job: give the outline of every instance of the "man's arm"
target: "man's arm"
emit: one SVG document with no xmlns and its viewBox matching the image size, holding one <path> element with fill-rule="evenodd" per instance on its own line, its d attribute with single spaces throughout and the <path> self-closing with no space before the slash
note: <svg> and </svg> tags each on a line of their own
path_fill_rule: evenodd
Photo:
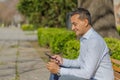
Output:
<svg viewBox="0 0 120 80">
<path fill-rule="evenodd" d="M 62 66 L 67 67 L 72 67 L 75 68 L 73 67 L 78 68 L 80 67 L 80 57 L 79 59 L 80 55 L 77 59 L 72 60 L 63 58 L 62 57 L 58 55 L 53 55 L 55 56 L 51 56 L 59 61 L 59 64 L 55 59 L 55 62 Z"/>
<path fill-rule="evenodd" d="M 60 70 L 60 74 L 63 75 L 70 75 L 82 78 L 89 79 L 91 78 L 96 70 L 97 67 L 96 66 L 98 65 L 98 61 L 99 61 L 104 51 L 105 47 L 105 45 L 101 43 L 100 43 L 96 40 L 92 40 L 91 39 L 90 44 L 93 44 L 91 45 L 87 45 L 86 53 L 84 59 L 83 57 L 83 62 L 85 63 L 81 64 L 84 66 L 78 69 L 65 68 L 61 68 Z M 87 43 L 89 44 L 89 42 Z"/>
<path fill-rule="evenodd" d="M 80 57 L 79 59 L 80 55 L 78 58 L 73 60 L 67 59 L 65 59 L 64 57 L 62 66 L 74 68 L 80 68 Z"/>
</svg>

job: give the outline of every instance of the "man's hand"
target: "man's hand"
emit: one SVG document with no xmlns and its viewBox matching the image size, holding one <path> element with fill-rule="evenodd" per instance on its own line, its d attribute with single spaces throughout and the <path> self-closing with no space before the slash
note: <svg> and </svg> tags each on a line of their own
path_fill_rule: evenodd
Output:
<svg viewBox="0 0 120 80">
<path fill-rule="evenodd" d="M 62 65 L 63 63 L 63 58 L 62 57 L 58 55 L 53 55 L 55 56 L 51 56 L 56 59 L 57 59 L 57 61 L 52 59 L 51 60 L 52 62 L 56 62 L 58 65 Z"/>
<path fill-rule="evenodd" d="M 60 68 L 59 65 L 54 62 L 48 62 L 47 67 L 47 68 L 51 73 L 56 74 L 58 73 Z"/>
</svg>

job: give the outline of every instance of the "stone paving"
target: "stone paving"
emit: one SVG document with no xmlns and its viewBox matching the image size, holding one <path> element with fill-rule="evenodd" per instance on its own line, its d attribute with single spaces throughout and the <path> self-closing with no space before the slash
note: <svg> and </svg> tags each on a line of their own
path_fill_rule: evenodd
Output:
<svg viewBox="0 0 120 80">
<path fill-rule="evenodd" d="M 18 28 L 0 28 L 0 80 L 49 80 L 48 77 L 49 79 L 49 74 L 50 74 L 48 70 L 45 68 L 45 64 L 39 56 L 37 52 L 30 43 L 29 41 L 33 41 L 37 40 L 37 36 L 35 35 L 25 35 L 25 33 L 21 30 Z"/>
</svg>

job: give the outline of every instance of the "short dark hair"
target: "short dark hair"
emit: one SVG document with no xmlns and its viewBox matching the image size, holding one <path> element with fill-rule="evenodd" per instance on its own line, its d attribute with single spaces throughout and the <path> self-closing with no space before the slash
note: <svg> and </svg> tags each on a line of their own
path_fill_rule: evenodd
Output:
<svg viewBox="0 0 120 80">
<path fill-rule="evenodd" d="M 77 8 L 77 9 L 71 12 L 71 16 L 76 15 L 74 14 L 79 14 L 81 16 L 78 18 L 83 19 L 87 19 L 89 24 L 92 25 L 91 21 L 91 17 L 90 13 L 87 9 L 81 8 Z"/>
</svg>

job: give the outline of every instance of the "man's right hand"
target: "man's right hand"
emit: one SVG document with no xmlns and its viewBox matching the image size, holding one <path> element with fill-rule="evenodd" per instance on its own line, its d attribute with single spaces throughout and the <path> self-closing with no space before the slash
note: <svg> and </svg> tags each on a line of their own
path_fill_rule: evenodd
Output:
<svg viewBox="0 0 120 80">
<path fill-rule="evenodd" d="M 55 59 L 51 59 L 51 61 L 53 61 L 60 65 L 64 64 L 63 63 L 63 58 L 59 55 L 53 55 L 55 56 L 51 56 L 54 58 L 55 58 Z M 57 59 L 58 60 L 54 60 L 56 59 Z"/>
</svg>

